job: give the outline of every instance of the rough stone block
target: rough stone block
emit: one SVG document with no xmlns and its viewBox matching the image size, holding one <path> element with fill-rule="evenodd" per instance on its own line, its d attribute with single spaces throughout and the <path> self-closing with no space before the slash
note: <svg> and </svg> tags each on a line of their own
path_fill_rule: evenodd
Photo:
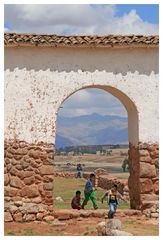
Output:
<svg viewBox="0 0 163 240">
<path fill-rule="evenodd" d="M 45 214 L 46 213 L 37 213 L 36 218 L 36 220 L 42 221 Z"/>
<path fill-rule="evenodd" d="M 140 162 L 140 177 L 143 178 L 151 178 L 156 177 L 156 171 L 155 166 L 148 163 Z"/>
<path fill-rule="evenodd" d="M 155 151 L 158 147 L 158 145 L 153 144 L 151 145 L 147 145 L 147 149 L 150 153 L 151 152 Z"/>
<path fill-rule="evenodd" d="M 149 154 L 148 150 L 142 149 L 143 150 L 139 150 L 139 155 L 140 157 L 144 157 L 149 156 Z"/>
<path fill-rule="evenodd" d="M 23 216 L 21 212 L 17 213 L 16 213 L 13 215 L 14 221 L 19 222 L 21 222 L 23 220 Z"/>
<path fill-rule="evenodd" d="M 16 201 L 14 202 L 15 206 L 19 207 L 23 205 L 23 202 L 21 201 Z"/>
<path fill-rule="evenodd" d="M 30 177 L 35 175 L 34 171 L 24 171 L 23 176 L 25 178 Z"/>
<path fill-rule="evenodd" d="M 145 202 L 150 201 L 158 201 L 159 200 L 159 196 L 155 194 L 141 194 L 141 198 L 142 202 L 145 201 Z"/>
<path fill-rule="evenodd" d="M 159 194 L 159 181 L 156 181 L 153 186 L 153 187 L 155 194 Z"/>
<path fill-rule="evenodd" d="M 150 157 L 153 159 L 155 159 L 159 157 L 159 152 L 160 151 L 156 150 L 152 152 L 150 152 Z"/>
<path fill-rule="evenodd" d="M 11 177 L 10 180 L 10 186 L 12 187 L 21 189 L 24 185 L 21 180 L 17 177 Z"/>
<path fill-rule="evenodd" d="M 50 222 L 54 221 L 54 216 L 49 215 L 47 216 L 46 216 L 42 219 L 45 221 Z"/>
<path fill-rule="evenodd" d="M 20 155 L 14 155 L 14 158 L 17 160 L 19 160 L 24 156 Z"/>
<path fill-rule="evenodd" d="M 30 166 L 30 162 L 25 161 L 27 160 L 22 159 L 20 162 L 20 164 L 23 168 L 24 169 L 28 168 Z"/>
<path fill-rule="evenodd" d="M 40 159 L 38 158 L 42 159 L 46 159 L 47 158 L 47 154 L 48 153 L 37 150 L 30 150 L 28 153 L 29 156 L 35 159 Z"/>
<path fill-rule="evenodd" d="M 7 187 L 4 188 L 4 195 L 10 197 L 15 197 L 17 195 L 18 191 L 18 189 L 7 186 Z"/>
<path fill-rule="evenodd" d="M 10 213 L 12 213 L 12 214 L 16 212 L 17 212 L 18 208 L 17 206 L 13 205 L 10 204 L 9 209 Z"/>
<path fill-rule="evenodd" d="M 37 203 L 37 204 L 42 202 L 42 201 L 41 197 L 37 197 L 32 199 L 32 203 Z"/>
<path fill-rule="evenodd" d="M 159 218 L 159 213 L 155 212 L 157 213 L 151 213 L 151 218 Z"/>
<path fill-rule="evenodd" d="M 23 203 L 23 207 L 25 211 L 29 214 L 34 213 L 38 213 L 39 212 L 39 208 L 38 204 L 30 203 L 25 203 L 24 205 Z"/>
<path fill-rule="evenodd" d="M 27 214 L 23 216 L 23 220 L 28 221 L 26 222 L 31 221 L 35 221 L 36 219 L 36 215 L 34 214 Z"/>
<path fill-rule="evenodd" d="M 28 149 L 26 148 L 20 148 L 16 150 L 16 154 L 19 155 L 26 155 L 28 153 Z"/>
<path fill-rule="evenodd" d="M 23 167 L 22 166 L 18 164 L 18 165 L 15 166 L 17 170 L 23 170 Z"/>
<path fill-rule="evenodd" d="M 9 170 L 8 170 L 11 175 L 13 176 L 17 176 L 19 172 L 16 168 L 17 167 L 13 167 L 12 164 Z"/>
<path fill-rule="evenodd" d="M 32 177 L 24 178 L 24 182 L 26 185 L 30 185 L 34 183 L 35 183 L 35 177 L 34 176 L 30 176 Z"/>
<path fill-rule="evenodd" d="M 140 162 L 144 162 L 151 163 L 152 161 L 152 160 L 150 156 L 142 156 L 139 158 Z"/>
<path fill-rule="evenodd" d="M 5 212 L 4 215 L 4 221 L 7 222 L 12 222 L 13 220 L 12 216 L 10 212 Z"/>
<path fill-rule="evenodd" d="M 9 176 L 8 174 L 4 174 L 4 185 L 7 186 L 8 185 L 10 181 Z"/>
<path fill-rule="evenodd" d="M 12 154 L 8 152 L 5 153 L 5 158 L 13 159 L 11 158 L 13 158 L 13 154 Z"/>
<path fill-rule="evenodd" d="M 35 185 L 30 185 L 32 186 L 27 186 L 23 187 L 23 188 L 20 192 L 20 194 L 22 197 L 27 196 L 28 198 L 32 198 L 37 197 L 40 195 L 38 189 L 39 188 Z"/>
<path fill-rule="evenodd" d="M 140 187 L 141 193 L 147 193 L 153 191 L 153 187 L 152 180 L 148 178 L 140 178 Z"/>
</svg>

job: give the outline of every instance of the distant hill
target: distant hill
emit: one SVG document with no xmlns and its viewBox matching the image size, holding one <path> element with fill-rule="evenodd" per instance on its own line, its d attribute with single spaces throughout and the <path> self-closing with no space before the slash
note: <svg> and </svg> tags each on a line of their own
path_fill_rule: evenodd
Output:
<svg viewBox="0 0 163 240">
<path fill-rule="evenodd" d="M 57 128 L 56 147 L 58 148 L 68 146 L 84 145 L 117 144 L 123 144 L 128 143 L 128 127 L 127 118 L 123 117 L 108 115 L 104 116 L 94 113 L 90 115 L 86 115 L 75 117 L 65 117 L 59 116 L 57 123 Z"/>
</svg>

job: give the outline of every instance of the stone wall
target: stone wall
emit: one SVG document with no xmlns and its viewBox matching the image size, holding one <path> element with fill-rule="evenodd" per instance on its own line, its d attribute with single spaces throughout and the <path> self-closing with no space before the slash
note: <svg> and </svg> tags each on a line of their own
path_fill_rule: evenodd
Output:
<svg viewBox="0 0 163 240">
<path fill-rule="evenodd" d="M 125 183 L 123 180 L 119 180 L 116 178 L 108 174 L 109 175 L 100 175 L 98 178 L 98 186 L 102 188 L 107 190 L 111 189 L 111 187 L 115 184 L 117 184 L 118 188 L 118 190 L 122 195 L 124 191 L 123 190 L 126 184 Z"/>
<path fill-rule="evenodd" d="M 130 145 L 129 156 L 129 164 L 130 176 L 128 181 L 131 204 L 132 209 L 133 208 L 140 208 L 140 205 L 142 209 L 147 208 L 152 206 L 152 202 L 154 205 L 159 199 L 159 148 L 158 144 L 152 144 L 140 143 L 137 147 Z"/>
<path fill-rule="evenodd" d="M 29 220 L 35 220 L 37 215 L 38 215 L 45 211 L 48 212 L 48 206 L 53 206 L 53 191 L 54 169 L 53 163 L 54 153 L 54 145 L 52 144 L 47 145 L 42 143 L 34 144 L 29 144 L 23 141 L 6 141 L 4 147 L 5 147 L 4 178 L 4 185 L 5 215 L 7 219 L 13 218 L 14 220 L 21 219 L 28 221 Z"/>
<path fill-rule="evenodd" d="M 158 201 L 159 199 L 159 148 L 158 144 L 140 144 L 139 146 L 140 174 L 140 189 L 142 205 L 145 207 L 149 201 Z"/>
</svg>

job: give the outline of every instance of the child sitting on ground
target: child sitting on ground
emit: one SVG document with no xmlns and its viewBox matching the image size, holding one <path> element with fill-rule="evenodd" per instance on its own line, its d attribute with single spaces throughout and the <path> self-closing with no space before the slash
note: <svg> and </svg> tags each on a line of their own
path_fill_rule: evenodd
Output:
<svg viewBox="0 0 163 240">
<path fill-rule="evenodd" d="M 80 191 L 76 191 L 76 194 L 73 198 L 71 202 L 71 207 L 74 209 L 76 209 L 80 210 L 81 209 L 81 205 L 80 200 L 81 202 L 81 196 L 80 198 L 81 192 Z"/>
</svg>

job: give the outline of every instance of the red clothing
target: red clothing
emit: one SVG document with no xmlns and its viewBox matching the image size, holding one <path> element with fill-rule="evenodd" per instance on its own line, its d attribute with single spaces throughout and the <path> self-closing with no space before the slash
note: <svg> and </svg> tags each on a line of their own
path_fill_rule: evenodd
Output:
<svg viewBox="0 0 163 240">
<path fill-rule="evenodd" d="M 78 197 L 75 196 L 72 200 L 71 205 L 73 209 L 76 209 L 80 210 L 81 208 L 81 202 L 80 204 L 81 199 L 82 198 Z"/>
</svg>

